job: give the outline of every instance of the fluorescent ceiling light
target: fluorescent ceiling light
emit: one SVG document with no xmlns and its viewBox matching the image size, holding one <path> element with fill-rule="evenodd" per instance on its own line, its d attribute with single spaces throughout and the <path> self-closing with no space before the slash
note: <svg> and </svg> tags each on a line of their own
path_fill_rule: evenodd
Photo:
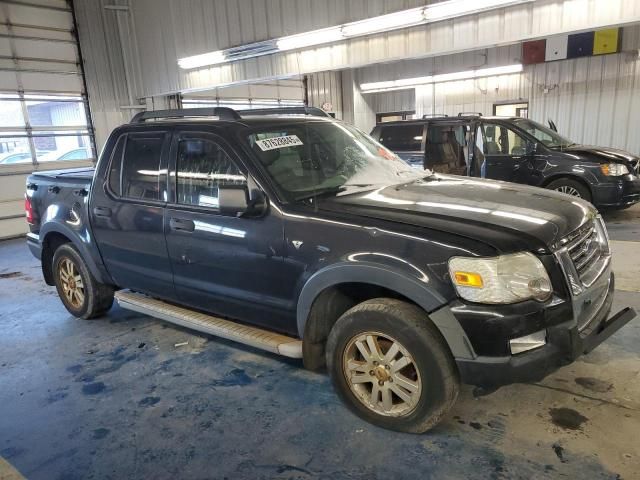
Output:
<svg viewBox="0 0 640 480">
<path fill-rule="evenodd" d="M 179 66 L 184 69 L 191 69 L 209 65 L 212 65 L 225 62 L 226 57 L 222 51 L 215 51 L 207 53 L 179 59 L 178 62 Z"/>
<path fill-rule="evenodd" d="M 424 11 L 424 7 L 421 7 L 366 19 L 361 21 L 353 22 L 342 26 L 342 32 L 345 37 L 359 36 L 364 35 L 417 25 L 425 22 Z"/>
<path fill-rule="evenodd" d="M 276 43 L 278 50 L 283 51 L 301 48 L 338 41 L 344 39 L 340 27 L 333 27 L 325 29 L 318 30 L 300 34 L 284 37 L 277 39 Z"/>
<path fill-rule="evenodd" d="M 415 26 L 482 12 L 498 8 L 533 2 L 534 0 L 450 0 L 422 7 L 410 9 L 331 27 L 279 38 L 232 47 L 227 49 L 179 59 L 177 64 L 184 69 L 190 69 L 272 54 L 281 51 L 286 51 L 336 42 L 350 38 Z"/>
<path fill-rule="evenodd" d="M 392 81 L 386 81 L 366 83 L 361 84 L 360 88 L 363 93 L 376 93 L 388 91 L 407 89 L 429 84 L 447 82 L 502 75 L 513 74 L 522 72 L 523 68 L 522 64 L 516 64 L 505 66 L 493 67 L 429 76 L 403 79 Z"/>
<path fill-rule="evenodd" d="M 433 22 L 481 12 L 483 11 L 524 3 L 528 0 L 451 0 L 430 5 L 425 8 L 424 13 L 425 20 L 428 22 Z"/>
</svg>

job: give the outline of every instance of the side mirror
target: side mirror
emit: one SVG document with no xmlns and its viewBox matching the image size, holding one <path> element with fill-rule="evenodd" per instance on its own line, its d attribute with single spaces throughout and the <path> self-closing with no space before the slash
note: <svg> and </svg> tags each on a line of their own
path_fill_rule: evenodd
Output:
<svg viewBox="0 0 640 480">
<path fill-rule="evenodd" d="M 530 156 L 533 156 L 537 151 L 537 143 L 535 142 L 527 142 L 526 150 L 526 154 Z"/>
<path fill-rule="evenodd" d="M 246 185 L 220 185 L 218 188 L 218 205 L 221 215 L 238 217 L 245 213 L 249 204 L 248 193 L 248 189 Z"/>
<path fill-rule="evenodd" d="M 218 188 L 218 204 L 221 215 L 239 217 L 259 217 L 266 213 L 268 206 L 267 198 L 263 191 L 254 184 L 254 182 L 250 181 L 251 189 L 246 185 L 220 185 Z"/>
</svg>

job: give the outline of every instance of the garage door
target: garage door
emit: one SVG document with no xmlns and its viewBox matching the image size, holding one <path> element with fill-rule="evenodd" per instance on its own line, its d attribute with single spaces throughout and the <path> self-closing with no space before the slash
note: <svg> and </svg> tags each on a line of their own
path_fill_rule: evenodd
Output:
<svg viewBox="0 0 640 480">
<path fill-rule="evenodd" d="M 26 229 L 23 210 L 23 196 L 26 176 L 32 171 L 86 165 L 95 157 L 95 153 L 77 39 L 75 33 L 73 13 L 69 2 L 62 0 L 3 0 L 0 4 L 0 239 L 24 233 Z"/>
</svg>

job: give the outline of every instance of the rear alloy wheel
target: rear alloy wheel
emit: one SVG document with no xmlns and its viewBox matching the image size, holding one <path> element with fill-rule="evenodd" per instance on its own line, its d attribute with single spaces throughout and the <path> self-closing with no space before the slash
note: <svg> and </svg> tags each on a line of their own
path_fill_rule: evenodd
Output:
<svg viewBox="0 0 640 480">
<path fill-rule="evenodd" d="M 98 282 L 89 270 L 74 244 L 67 243 L 60 246 L 55 252 L 53 258 L 53 266 L 54 280 L 58 294 L 66 309 L 73 315 L 80 318 L 89 319 L 103 315 L 112 306 L 114 295 L 113 287 Z"/>
<path fill-rule="evenodd" d="M 568 178 L 562 178 L 549 183 L 546 188 L 573 196 L 578 197 L 590 202 L 592 198 L 589 190 L 586 186 L 579 182 Z"/>
<path fill-rule="evenodd" d="M 455 403 L 459 388 L 459 377 L 455 362 L 443 337 L 424 311 L 415 305 L 391 298 L 379 298 L 366 301 L 351 308 L 340 317 L 331 330 L 326 347 L 326 356 L 329 373 L 338 394 L 352 411 L 369 422 L 388 429 L 413 433 L 422 433 L 436 425 Z"/>
<path fill-rule="evenodd" d="M 60 282 L 66 302 L 73 306 L 76 309 L 80 309 L 83 305 L 85 301 L 85 294 L 83 281 L 81 275 L 72 261 L 67 258 L 63 258 L 60 263 L 58 269 L 59 282 Z"/>
</svg>

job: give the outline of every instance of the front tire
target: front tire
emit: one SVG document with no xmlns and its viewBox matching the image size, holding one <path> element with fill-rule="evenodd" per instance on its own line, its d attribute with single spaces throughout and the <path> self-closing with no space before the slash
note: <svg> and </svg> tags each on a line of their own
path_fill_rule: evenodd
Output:
<svg viewBox="0 0 640 480">
<path fill-rule="evenodd" d="M 567 178 L 560 178 L 549 183 L 546 188 L 570 195 L 578 197 L 590 202 L 592 201 L 592 196 L 588 187 L 578 181 Z"/>
<path fill-rule="evenodd" d="M 111 308 L 114 296 L 114 289 L 110 286 L 98 282 L 89 270 L 74 244 L 67 243 L 62 245 L 55 251 L 53 259 L 53 271 L 55 285 L 59 296 L 66 309 L 73 315 L 79 318 L 88 319 L 94 318 L 102 315 Z"/>
<path fill-rule="evenodd" d="M 445 341 L 426 313 L 417 306 L 398 300 L 386 298 L 378 298 L 356 305 L 341 316 L 331 330 L 327 344 L 327 365 L 335 388 L 342 399 L 352 411 L 369 422 L 388 429 L 412 433 L 422 433 L 437 425 L 456 401 L 459 389 L 459 375 L 453 358 Z"/>
</svg>

